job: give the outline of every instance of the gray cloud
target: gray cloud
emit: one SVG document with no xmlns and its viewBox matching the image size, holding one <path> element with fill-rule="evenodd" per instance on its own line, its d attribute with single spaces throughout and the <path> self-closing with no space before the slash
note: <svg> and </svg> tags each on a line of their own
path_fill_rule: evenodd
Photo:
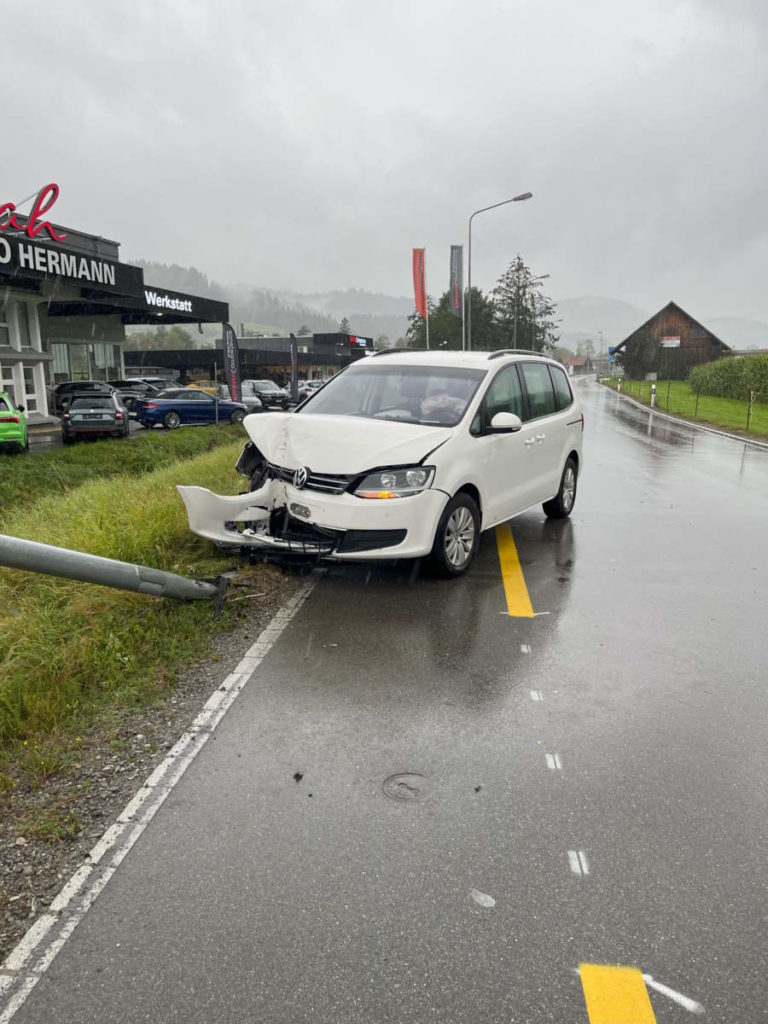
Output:
<svg viewBox="0 0 768 1024">
<path fill-rule="evenodd" d="M 768 315 L 763 283 L 768 251 L 765 108 L 768 8 L 757 0 L 733 3 L 605 0 L 470 3 L 392 0 L 297 2 L 21 3 L 4 4 L 4 36 L 19 43 L 5 50 L 0 86 L 5 97 L 1 199 L 20 198 L 50 179 L 63 187 L 56 213 L 63 222 L 121 240 L 124 256 L 194 264 L 218 279 L 302 290 L 355 286 L 401 294 L 410 293 L 410 248 L 426 244 L 431 292 L 447 287 L 448 244 L 465 240 L 470 212 L 528 189 L 534 200 L 485 214 L 474 222 L 473 280 L 488 288 L 518 250 L 550 281 L 553 295 L 610 295 L 652 310 L 674 298 L 696 315 Z"/>
</svg>

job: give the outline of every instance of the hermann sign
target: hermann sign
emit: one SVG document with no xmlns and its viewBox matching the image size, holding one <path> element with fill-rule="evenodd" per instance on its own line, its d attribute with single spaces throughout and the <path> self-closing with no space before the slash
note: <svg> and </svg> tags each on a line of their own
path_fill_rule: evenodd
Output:
<svg viewBox="0 0 768 1024">
<path fill-rule="evenodd" d="M 139 290 L 143 281 L 139 268 L 66 249 L 62 245 L 52 249 L 17 237 L 4 237 L 0 235 L 0 274 L 35 279 L 58 278 L 82 286 L 97 285 L 106 290 L 112 290 L 129 294 Z"/>
</svg>

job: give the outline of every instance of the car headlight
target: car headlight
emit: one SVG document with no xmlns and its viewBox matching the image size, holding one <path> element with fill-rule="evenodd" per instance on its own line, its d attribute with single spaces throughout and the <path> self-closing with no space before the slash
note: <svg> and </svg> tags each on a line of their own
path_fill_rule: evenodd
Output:
<svg viewBox="0 0 768 1024">
<path fill-rule="evenodd" d="M 434 467 L 426 466 L 414 466 L 401 469 L 383 470 L 366 476 L 355 489 L 354 493 L 359 497 L 371 499 L 384 499 L 405 497 L 417 494 L 428 488 L 431 484 L 435 471 Z"/>
</svg>

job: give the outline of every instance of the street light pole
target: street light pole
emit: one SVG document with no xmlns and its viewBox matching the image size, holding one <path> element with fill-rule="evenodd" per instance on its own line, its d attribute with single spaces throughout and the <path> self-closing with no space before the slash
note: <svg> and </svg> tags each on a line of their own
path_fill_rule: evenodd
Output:
<svg viewBox="0 0 768 1024">
<path fill-rule="evenodd" d="M 471 304 L 472 300 L 471 289 L 472 229 L 472 222 L 475 216 L 479 214 L 513 202 L 517 202 L 526 200 L 532 198 L 532 193 L 528 192 L 517 195 L 512 198 L 475 211 L 469 218 L 468 243 L 468 287 L 467 310 L 466 341 L 467 350 L 471 350 L 472 346 L 471 319 Z"/>
</svg>

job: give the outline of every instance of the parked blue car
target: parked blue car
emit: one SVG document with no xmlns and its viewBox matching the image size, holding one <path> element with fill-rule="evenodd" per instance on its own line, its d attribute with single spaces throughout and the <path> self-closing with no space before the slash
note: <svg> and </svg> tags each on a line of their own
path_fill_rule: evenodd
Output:
<svg viewBox="0 0 768 1024">
<path fill-rule="evenodd" d="M 184 424 L 205 424 L 215 422 L 217 417 L 216 400 L 212 395 L 191 388 L 166 389 L 149 398 L 135 401 L 133 410 L 139 423 L 148 428 L 158 425 L 170 430 L 176 429 Z M 241 423 L 248 411 L 244 404 L 218 399 L 218 422 Z"/>
</svg>

